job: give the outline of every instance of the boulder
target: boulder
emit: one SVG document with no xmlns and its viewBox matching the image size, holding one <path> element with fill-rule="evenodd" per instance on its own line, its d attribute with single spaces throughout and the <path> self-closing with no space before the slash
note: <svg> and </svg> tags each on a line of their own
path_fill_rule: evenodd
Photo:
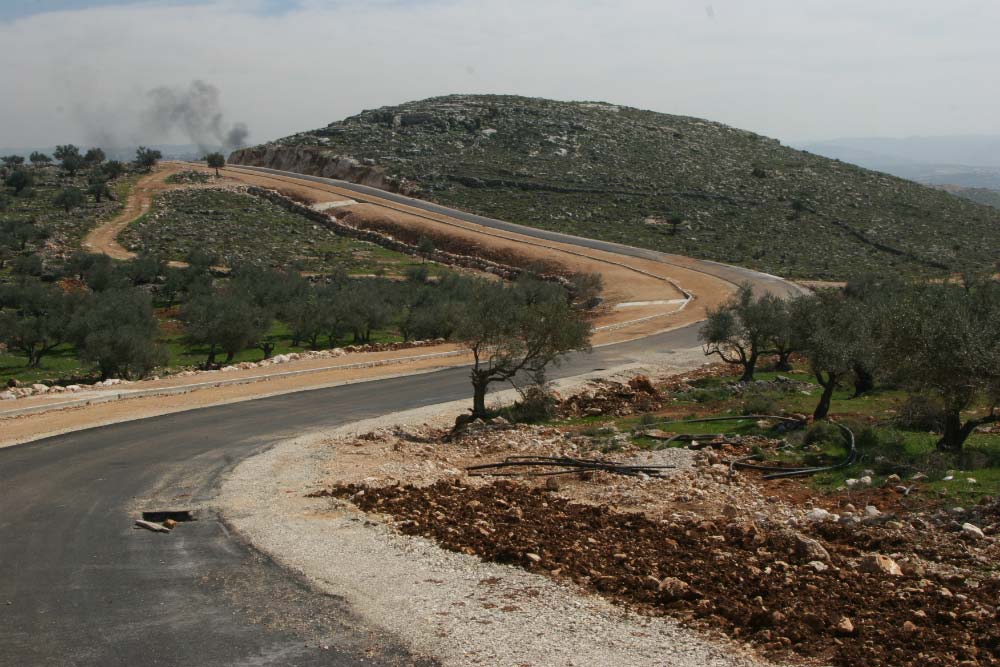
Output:
<svg viewBox="0 0 1000 667">
<path fill-rule="evenodd" d="M 903 572 L 899 565 L 891 558 L 882 554 L 871 554 L 862 558 L 860 565 L 860 569 L 864 572 L 879 574 L 886 574 L 892 576 L 903 576 Z"/>
<path fill-rule="evenodd" d="M 985 535 L 981 529 L 973 524 L 969 523 L 964 523 L 961 527 L 962 532 L 966 535 L 976 539 L 984 539 Z"/>
<path fill-rule="evenodd" d="M 808 561 L 813 561 L 830 562 L 831 558 L 829 552 L 816 540 L 797 533 L 795 536 L 795 553 L 801 560 Z"/>
</svg>

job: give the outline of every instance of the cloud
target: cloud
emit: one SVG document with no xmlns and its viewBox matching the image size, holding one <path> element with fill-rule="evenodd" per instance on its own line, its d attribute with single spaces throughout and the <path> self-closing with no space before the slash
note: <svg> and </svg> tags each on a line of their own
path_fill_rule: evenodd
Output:
<svg viewBox="0 0 1000 667">
<path fill-rule="evenodd" d="M 255 139 L 272 138 L 319 126 L 367 108 L 453 92 L 514 93 L 563 99 L 599 99 L 672 113 L 705 117 L 786 139 L 839 136 L 1000 132 L 1000 92 L 990 85 L 1000 50 L 992 29 L 1000 20 L 1000 4 L 965 0 L 887 0 L 882 2 L 803 0 L 712 0 L 710 17 L 704 0 L 571 1 L 399 0 L 304 0 L 296 2 L 218 0 L 190 6 L 152 3 L 40 14 L 0 25 L 0 44 L 19 57 L 0 71 L 1 89 L 14 92 L 0 108 L 0 145 L 49 144 L 92 136 L 95 126 L 125 127 L 142 106 L 135 101 L 156 86 L 184 86 L 200 78 L 219 87 L 227 111 L 252 126 Z"/>
</svg>

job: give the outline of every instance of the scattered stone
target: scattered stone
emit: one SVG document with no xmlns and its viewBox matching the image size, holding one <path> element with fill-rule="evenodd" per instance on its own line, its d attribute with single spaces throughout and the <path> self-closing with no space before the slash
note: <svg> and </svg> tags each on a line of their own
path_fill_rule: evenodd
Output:
<svg viewBox="0 0 1000 667">
<path fill-rule="evenodd" d="M 855 632 L 855 627 L 850 618 L 842 617 L 837 623 L 834 629 L 835 633 L 841 636 L 852 636 Z"/>
<path fill-rule="evenodd" d="M 829 552 L 816 540 L 796 533 L 795 552 L 802 560 L 815 561 L 830 562 L 831 558 Z"/>
<path fill-rule="evenodd" d="M 969 523 L 964 523 L 961 527 L 962 532 L 966 535 L 970 536 L 976 539 L 984 539 L 985 535 L 981 529 L 973 524 Z"/>
<path fill-rule="evenodd" d="M 669 600 L 678 600 L 689 599 L 697 596 L 689 584 L 675 577 L 666 577 L 660 581 L 658 588 L 659 592 Z"/>
<path fill-rule="evenodd" d="M 815 508 L 806 513 L 806 517 L 809 521 L 816 522 L 821 522 L 835 520 L 836 516 L 824 509 L 820 508 Z"/>
<path fill-rule="evenodd" d="M 862 558 L 860 565 L 862 571 L 870 573 L 881 573 L 893 576 L 903 576 L 903 572 L 899 565 L 891 558 L 882 554 L 871 554 Z"/>
</svg>

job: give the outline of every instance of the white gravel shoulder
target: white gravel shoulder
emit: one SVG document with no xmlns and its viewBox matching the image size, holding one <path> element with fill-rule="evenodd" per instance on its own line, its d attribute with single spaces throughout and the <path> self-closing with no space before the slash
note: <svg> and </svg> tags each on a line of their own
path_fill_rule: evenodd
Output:
<svg viewBox="0 0 1000 667">
<path fill-rule="evenodd" d="M 373 627 L 382 628 L 406 642 L 415 654 L 437 658 L 445 667 L 476 665 L 518 666 L 747 667 L 764 664 L 732 642 L 710 640 L 667 619 L 645 617 L 625 611 L 596 596 L 517 568 L 484 562 L 477 558 L 446 551 L 426 539 L 404 536 L 349 506 L 324 498 L 305 498 L 306 491 L 322 487 L 323 463 L 340 454 L 328 438 L 392 425 L 452 419 L 467 407 L 467 400 L 390 415 L 287 441 L 241 463 L 224 482 L 218 498 L 219 509 L 234 529 L 281 565 L 299 573 L 320 590 L 345 598 L 360 617 Z"/>
</svg>

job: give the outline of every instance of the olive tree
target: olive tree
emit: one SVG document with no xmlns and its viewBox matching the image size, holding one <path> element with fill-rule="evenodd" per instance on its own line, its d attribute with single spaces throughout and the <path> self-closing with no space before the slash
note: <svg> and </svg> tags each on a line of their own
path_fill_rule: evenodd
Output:
<svg viewBox="0 0 1000 667">
<path fill-rule="evenodd" d="M 96 203 L 100 203 L 104 197 L 111 198 L 112 194 L 107 181 L 101 173 L 97 173 L 88 181 L 87 193 L 94 197 Z"/>
<path fill-rule="evenodd" d="M 84 166 L 84 157 L 81 155 L 80 150 L 77 146 L 70 144 L 57 146 L 54 153 L 55 158 L 60 160 L 60 164 L 63 169 L 72 176 Z"/>
<path fill-rule="evenodd" d="M 219 170 L 225 166 L 226 162 L 225 156 L 221 152 L 216 152 L 207 155 L 206 157 L 207 167 L 215 169 L 217 178 L 220 174 Z"/>
<path fill-rule="evenodd" d="M 30 154 L 29 159 L 33 166 L 42 166 L 51 163 L 52 159 L 47 155 L 38 151 L 35 151 Z"/>
<path fill-rule="evenodd" d="M 97 147 L 92 147 L 83 155 L 83 162 L 90 167 L 95 167 L 101 165 L 106 159 L 106 155 L 102 149 Z"/>
<path fill-rule="evenodd" d="M 66 341 L 69 322 L 72 312 L 73 298 L 67 295 L 59 288 L 34 282 L 29 282 L 21 285 L 11 286 L 0 293 L 0 339 L 9 349 L 24 353 L 29 367 L 39 367 L 44 356 Z"/>
<path fill-rule="evenodd" d="M 744 283 L 729 300 L 717 308 L 710 310 L 706 320 L 699 333 L 705 356 L 716 355 L 725 362 L 742 368 L 741 382 L 752 382 L 759 357 L 773 351 L 772 347 L 784 306 L 780 298 L 769 293 L 759 296 L 754 295 L 751 283 Z"/>
<path fill-rule="evenodd" d="M 72 209 L 80 207 L 84 203 L 85 197 L 83 191 L 75 187 L 68 187 L 60 191 L 53 199 L 53 204 L 64 209 L 68 214 Z"/>
<path fill-rule="evenodd" d="M 132 379 L 144 377 L 157 366 L 165 364 L 169 358 L 164 349 L 157 341 L 159 327 L 148 294 L 135 288 L 124 289 L 113 289 L 89 295 L 78 307 L 71 326 L 71 334 L 81 359 L 96 364 L 102 380 L 114 377 Z"/>
<path fill-rule="evenodd" d="M 886 319 L 881 347 L 889 373 L 899 382 L 914 392 L 935 395 L 944 407 L 944 431 L 936 446 L 941 451 L 960 452 L 969 436 L 980 426 L 1000 421 L 1000 285 L 995 280 L 984 280 L 963 286 L 950 283 L 920 285 L 904 291 L 893 300 L 891 316 Z M 974 414 L 966 413 L 978 403 L 986 403 L 986 411 Z"/>
<path fill-rule="evenodd" d="M 181 319 L 186 325 L 186 341 L 189 345 L 207 346 L 206 367 L 215 364 L 216 355 L 221 352 L 226 354 L 225 363 L 230 363 L 237 353 L 256 345 L 258 341 L 270 329 L 271 321 L 264 311 L 239 294 L 229 290 L 218 290 L 194 296 L 181 310 Z"/>
<path fill-rule="evenodd" d="M 521 285 L 507 286 L 482 281 L 475 286 L 455 331 L 455 337 L 473 354 L 473 366 L 470 374 L 473 387 L 472 417 L 487 416 L 485 397 L 490 383 L 513 381 L 520 373 L 536 379 L 542 377 L 547 367 L 557 363 L 569 351 L 590 349 L 591 325 L 569 304 L 562 289 L 552 283 L 544 293 L 533 289 L 530 295 Z"/>
<path fill-rule="evenodd" d="M 874 343 L 871 313 L 861 302 L 847 298 L 840 290 L 821 290 L 814 294 L 797 298 L 789 304 L 789 313 L 795 331 L 794 336 L 800 351 L 807 359 L 811 371 L 822 388 L 822 393 L 813 414 L 815 420 L 827 418 L 834 392 L 839 385 L 853 374 L 858 361 L 867 358 Z"/>
<path fill-rule="evenodd" d="M 162 157 L 162 153 L 158 150 L 152 149 L 142 146 L 137 148 L 135 161 L 138 166 L 145 171 L 150 171 L 158 162 Z"/>
<path fill-rule="evenodd" d="M 31 172 L 25 169 L 18 168 L 13 170 L 4 180 L 5 185 L 13 189 L 15 195 L 19 195 L 34 184 L 34 177 Z"/>
</svg>

